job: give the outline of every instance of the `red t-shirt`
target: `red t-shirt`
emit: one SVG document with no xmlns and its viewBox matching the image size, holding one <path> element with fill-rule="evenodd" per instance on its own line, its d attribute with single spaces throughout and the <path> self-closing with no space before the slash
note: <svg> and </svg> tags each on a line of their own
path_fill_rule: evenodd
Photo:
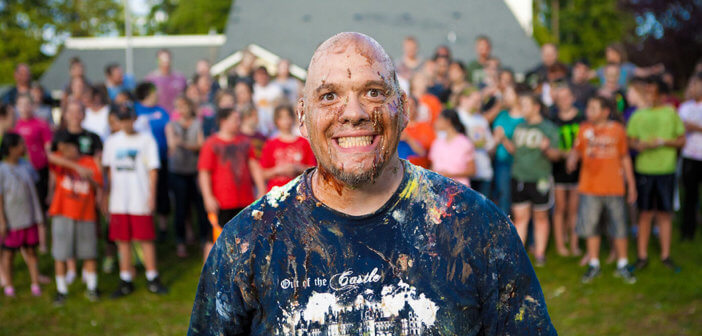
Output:
<svg viewBox="0 0 702 336">
<path fill-rule="evenodd" d="M 213 193 L 218 202 L 221 209 L 227 209 L 244 208 L 254 201 L 254 188 L 251 173 L 249 167 L 249 159 L 255 159 L 255 154 L 248 137 L 240 134 L 229 140 L 223 140 L 216 134 L 208 138 L 200 151 L 197 170 L 210 172 Z"/>
<path fill-rule="evenodd" d="M 30 161 L 35 169 L 39 170 L 47 166 L 48 162 L 48 158 L 44 147 L 52 141 L 52 132 L 48 123 L 35 117 L 28 119 L 18 119 L 13 130 L 22 136 L 26 146 Z"/>
<path fill-rule="evenodd" d="M 50 165 L 51 171 L 55 174 L 56 180 L 54 196 L 48 213 L 53 216 L 62 216 L 79 221 L 94 221 L 97 219 L 96 212 L 95 185 L 92 185 L 89 179 L 80 177 L 76 172 L 70 169 L 58 166 Z M 81 166 L 90 169 L 93 175 L 91 180 L 98 186 L 102 186 L 103 179 L 99 168 L 93 157 L 89 156 L 82 156 L 77 163 Z"/>
<path fill-rule="evenodd" d="M 260 160 L 261 166 L 266 169 L 274 167 L 278 165 L 291 163 L 312 166 L 316 166 L 316 160 L 309 143 L 304 137 L 298 137 L 294 142 L 286 142 L 277 137 L 270 139 L 264 144 Z M 266 189 L 270 190 L 275 186 L 283 186 L 294 178 L 287 176 L 275 176 L 268 180 Z"/>
</svg>

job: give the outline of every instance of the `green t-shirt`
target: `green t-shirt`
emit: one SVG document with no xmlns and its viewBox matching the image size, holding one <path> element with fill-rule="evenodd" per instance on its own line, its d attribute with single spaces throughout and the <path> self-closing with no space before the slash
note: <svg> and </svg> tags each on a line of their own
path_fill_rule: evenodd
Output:
<svg viewBox="0 0 702 336">
<path fill-rule="evenodd" d="M 484 68 L 482 64 L 481 64 L 476 60 L 474 60 L 468 64 L 466 68 L 467 76 L 467 80 L 477 86 L 484 80 L 485 76 Z"/>
<path fill-rule="evenodd" d="M 551 148 L 558 148 L 559 142 L 559 133 L 557 127 L 551 122 L 544 119 L 541 123 L 535 124 L 522 123 L 517 126 L 514 132 L 513 139 L 515 147 L 513 167 L 513 176 L 516 180 L 524 182 L 538 182 L 541 180 L 549 180 L 552 170 L 551 162 L 541 150 L 541 145 L 544 138 L 549 139 Z"/>
<path fill-rule="evenodd" d="M 673 107 L 668 106 L 654 108 L 642 109 L 635 112 L 630 119 L 627 125 L 627 135 L 631 138 L 646 141 L 653 140 L 659 138 L 665 140 L 672 140 L 677 138 L 685 133 L 684 124 Z M 637 155 L 635 162 L 635 171 L 642 174 L 655 175 L 671 174 L 675 172 L 677 160 L 677 149 L 670 147 L 660 147 L 652 149 L 644 150 Z"/>
</svg>

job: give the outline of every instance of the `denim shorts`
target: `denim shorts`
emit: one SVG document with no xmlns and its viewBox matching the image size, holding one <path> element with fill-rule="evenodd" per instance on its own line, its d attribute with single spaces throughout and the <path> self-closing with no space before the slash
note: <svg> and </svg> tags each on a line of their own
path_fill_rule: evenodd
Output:
<svg viewBox="0 0 702 336">
<path fill-rule="evenodd" d="M 612 238 L 626 238 L 627 230 L 626 214 L 627 208 L 624 196 L 600 196 L 584 194 L 580 194 L 577 224 L 576 225 L 576 232 L 580 237 L 585 238 L 597 236 L 601 234 L 600 223 L 607 223 L 607 233 Z M 604 212 L 607 216 L 604 221 L 600 221 Z"/>
</svg>

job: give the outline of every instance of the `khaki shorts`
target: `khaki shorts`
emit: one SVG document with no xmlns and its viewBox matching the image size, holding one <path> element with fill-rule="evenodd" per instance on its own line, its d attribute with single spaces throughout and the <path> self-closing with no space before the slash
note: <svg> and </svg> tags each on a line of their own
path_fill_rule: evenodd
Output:
<svg viewBox="0 0 702 336">
<path fill-rule="evenodd" d="M 52 220 L 52 254 L 54 259 L 58 261 L 65 261 L 71 258 L 76 258 L 81 260 L 97 258 L 97 228 L 95 222 L 89 221 L 78 221 L 61 216 L 55 216 Z"/>
</svg>

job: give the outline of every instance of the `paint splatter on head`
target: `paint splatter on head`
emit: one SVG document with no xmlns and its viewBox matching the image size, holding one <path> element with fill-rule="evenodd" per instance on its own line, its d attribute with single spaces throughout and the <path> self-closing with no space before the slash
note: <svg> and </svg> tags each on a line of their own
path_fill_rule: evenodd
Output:
<svg viewBox="0 0 702 336">
<path fill-rule="evenodd" d="M 374 182 L 396 154 L 400 134 L 408 122 L 405 109 L 407 97 L 399 87 L 392 60 L 378 42 L 366 35 L 358 33 L 340 33 L 323 42 L 316 50 L 310 63 L 307 80 L 297 110 L 302 126 L 302 133 L 309 139 L 318 162 L 319 170 L 329 177 L 324 180 L 337 190 L 339 184 L 352 188 Z"/>
</svg>

